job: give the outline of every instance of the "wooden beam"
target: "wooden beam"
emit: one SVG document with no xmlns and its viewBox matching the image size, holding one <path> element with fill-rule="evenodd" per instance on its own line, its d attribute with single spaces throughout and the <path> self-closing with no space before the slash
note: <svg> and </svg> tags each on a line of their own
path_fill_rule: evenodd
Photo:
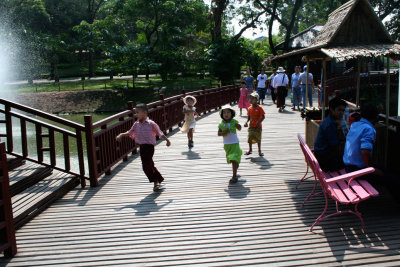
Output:
<svg viewBox="0 0 400 267">
<path fill-rule="evenodd" d="M 306 95 L 305 99 L 305 103 L 303 103 L 304 107 L 304 108 L 309 106 L 310 105 L 306 104 L 308 102 L 309 104 L 308 97 L 308 92 L 309 94 L 308 90 L 309 74 L 309 60 L 307 57 L 307 62 L 306 77 L 306 88 L 305 97 Z"/>
<path fill-rule="evenodd" d="M 323 77 L 321 82 L 322 84 L 321 88 L 322 106 L 322 120 L 324 120 L 325 116 L 325 109 L 326 105 L 325 101 L 326 87 L 326 60 L 322 61 L 323 69 Z"/>
<path fill-rule="evenodd" d="M 361 59 L 359 58 L 357 58 L 357 81 L 356 98 L 356 104 L 357 108 L 359 107 L 360 103 L 360 80 L 361 64 Z"/>
<path fill-rule="evenodd" d="M 386 117 L 385 122 L 386 126 L 385 137 L 385 146 L 384 163 L 386 169 L 387 167 L 388 155 L 389 139 L 388 141 L 389 135 L 389 115 L 390 91 L 390 57 L 388 56 L 386 57 L 387 61 L 386 68 L 387 68 L 386 81 Z"/>
</svg>

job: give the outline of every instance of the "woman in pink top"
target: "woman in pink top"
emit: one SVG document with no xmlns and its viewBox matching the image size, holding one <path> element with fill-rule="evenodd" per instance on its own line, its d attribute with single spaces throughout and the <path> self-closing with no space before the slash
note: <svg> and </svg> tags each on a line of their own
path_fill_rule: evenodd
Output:
<svg viewBox="0 0 400 267">
<path fill-rule="evenodd" d="M 238 105 L 240 109 L 240 116 L 242 116 L 242 109 L 245 108 L 246 110 L 247 111 L 250 104 L 248 100 L 248 90 L 245 86 L 245 82 L 243 80 L 241 83 L 240 96 Z"/>
<path fill-rule="evenodd" d="M 168 138 L 165 136 L 156 123 L 148 118 L 148 110 L 147 105 L 141 104 L 136 106 L 136 115 L 138 120 L 135 122 L 129 131 L 120 134 L 115 138 L 118 142 L 124 136 L 128 136 L 135 140 L 136 145 L 140 145 L 140 154 L 142 165 L 143 170 L 151 183 L 154 183 L 154 187 L 153 189 L 155 192 L 160 190 L 160 184 L 164 179 L 163 177 L 154 165 L 153 157 L 154 153 L 154 146 L 156 143 L 156 136 L 160 137 L 167 141 L 166 145 L 169 146 L 171 144 Z"/>
</svg>

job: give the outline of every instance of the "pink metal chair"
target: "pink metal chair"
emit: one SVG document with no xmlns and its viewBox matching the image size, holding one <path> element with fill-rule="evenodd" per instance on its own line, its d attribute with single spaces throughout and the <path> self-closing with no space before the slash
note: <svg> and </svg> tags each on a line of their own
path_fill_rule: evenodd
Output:
<svg viewBox="0 0 400 267">
<path fill-rule="evenodd" d="M 302 137 L 298 134 L 299 141 L 303 151 L 305 151 L 305 155 L 315 176 L 321 185 L 325 200 L 325 207 L 323 211 L 310 228 L 309 231 L 312 231 L 315 225 L 324 220 L 336 215 L 347 213 L 354 214 L 360 219 L 363 232 L 365 228 L 364 222 L 361 214 L 358 210 L 359 203 L 372 197 L 380 196 L 379 195 L 378 191 L 370 184 L 366 181 L 361 179 L 354 179 L 364 175 L 369 174 L 374 172 L 374 168 L 367 168 L 347 174 L 345 170 L 339 170 L 341 171 L 327 173 L 322 171 L 317 160 L 307 145 Z M 336 212 L 329 215 L 325 215 L 328 208 L 328 196 L 335 201 L 336 207 Z M 354 210 L 349 209 L 347 210 L 339 210 L 339 204 L 348 205 L 354 205 Z M 314 193 L 310 198 L 316 195 Z"/>
<path fill-rule="evenodd" d="M 313 174 L 309 176 L 307 176 L 308 173 L 311 168 L 312 162 L 308 156 L 307 158 L 307 149 L 309 149 L 309 148 L 305 143 L 304 139 L 302 138 L 300 134 L 297 135 L 297 136 L 300 143 L 300 147 L 302 151 L 307 165 L 307 169 L 305 175 L 301 179 L 296 186 L 296 189 L 298 189 L 298 186 L 304 181 L 310 178 L 314 177 L 314 185 L 312 191 L 306 198 L 303 202 L 302 205 L 303 208 L 305 204 L 309 199 L 310 199 L 315 196 L 321 194 L 322 192 L 315 194 L 315 192 L 317 185 L 317 179 L 315 175 Z"/>
</svg>

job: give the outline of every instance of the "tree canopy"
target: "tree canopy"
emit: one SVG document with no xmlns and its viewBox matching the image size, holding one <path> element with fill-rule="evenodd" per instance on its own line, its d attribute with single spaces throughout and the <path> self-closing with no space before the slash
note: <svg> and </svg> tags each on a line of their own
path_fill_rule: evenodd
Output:
<svg viewBox="0 0 400 267">
<path fill-rule="evenodd" d="M 0 5 L 0 41 L 12 38 L 14 58 L 23 77 L 31 79 L 45 73 L 52 79 L 58 79 L 58 68 L 66 64 L 77 64 L 88 71 L 76 74 L 92 76 L 97 72 L 112 76 L 121 73 L 135 77 L 139 74 L 159 73 L 163 79 L 174 78 L 178 75 L 203 75 L 208 72 L 226 83 L 238 78 L 242 67 L 249 67 L 255 73 L 260 70 L 262 59 L 269 55 L 278 53 L 274 47 L 282 41 L 286 44 L 291 36 L 315 24 L 324 24 L 331 12 L 343 4 L 345 0 L 215 0 L 208 1 L 197 0 L 1 0 Z M 378 16 L 385 24 L 394 40 L 400 40 L 400 8 L 397 0 L 370 0 Z M 254 28 L 262 28 L 267 39 L 257 41 L 243 38 L 243 33 Z M 233 18 L 238 20 L 241 28 L 236 32 L 231 31 L 229 25 Z M 274 35 L 272 30 L 275 24 L 279 24 L 279 33 Z"/>
</svg>

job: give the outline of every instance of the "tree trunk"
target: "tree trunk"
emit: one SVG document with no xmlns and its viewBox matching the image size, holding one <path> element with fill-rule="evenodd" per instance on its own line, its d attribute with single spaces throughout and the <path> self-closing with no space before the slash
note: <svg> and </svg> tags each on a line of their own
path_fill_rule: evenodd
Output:
<svg viewBox="0 0 400 267">
<path fill-rule="evenodd" d="M 277 54 L 273 41 L 272 28 L 273 30 L 273 23 L 275 19 L 277 6 L 278 2 L 278 0 L 274 0 L 273 7 L 273 11 L 269 22 L 268 33 L 268 38 L 271 51 L 273 55 L 277 55 Z"/>
<path fill-rule="evenodd" d="M 212 3 L 211 14 L 212 22 L 213 26 L 209 29 L 211 30 L 212 41 L 215 42 L 222 39 L 222 21 L 224 12 L 229 2 L 229 0 L 213 0 Z"/>
<path fill-rule="evenodd" d="M 93 52 L 91 51 L 89 51 L 89 59 L 88 57 L 89 63 L 89 67 L 88 72 L 89 72 L 88 74 L 89 78 L 92 77 L 94 77 L 93 62 Z"/>
<path fill-rule="evenodd" d="M 52 80 L 56 79 L 55 78 L 55 66 L 54 62 L 51 62 L 50 65 L 50 75 L 49 79 Z"/>
<path fill-rule="evenodd" d="M 287 28 L 286 29 L 285 39 L 284 48 L 286 48 L 285 51 L 288 47 L 292 31 L 293 30 L 296 18 L 296 15 L 299 9 L 301 8 L 302 4 L 302 0 L 296 0 L 291 14 L 291 19 L 289 24 Z"/>
</svg>

